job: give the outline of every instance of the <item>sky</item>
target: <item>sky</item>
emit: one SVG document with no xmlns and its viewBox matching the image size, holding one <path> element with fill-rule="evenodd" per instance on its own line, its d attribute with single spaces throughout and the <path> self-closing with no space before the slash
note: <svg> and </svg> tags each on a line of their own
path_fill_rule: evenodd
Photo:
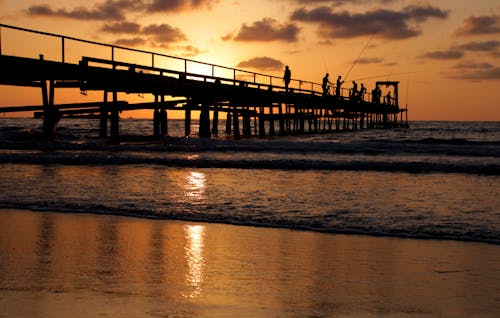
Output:
<svg viewBox="0 0 500 318">
<path fill-rule="evenodd" d="M 74 0 L 58 1 L 0 0 L 0 23 L 10 25 L 171 55 L 278 76 L 282 76 L 285 65 L 290 66 L 292 78 L 320 83 L 325 73 L 329 72 L 332 82 L 340 75 L 346 80 L 344 87 L 350 89 L 352 80 L 362 83 L 371 91 L 376 81 L 399 81 L 400 106 L 408 105 L 410 120 L 443 120 L 500 121 L 500 3 L 496 0 L 445 0 L 441 1 L 385 0 L 251 0 Z M 19 51 L 36 58 L 41 50 L 48 56 L 59 54 L 60 43 L 46 43 L 2 28 L 2 54 L 15 54 Z M 40 91 L 0 86 L 0 106 L 40 104 Z M 76 92 L 56 93 L 56 104 L 71 100 L 94 101 L 103 97 L 90 94 L 85 96 Z M 104 54 L 97 49 L 68 44 L 68 60 L 74 54 L 75 60 L 82 55 Z M 135 112 L 132 117 L 149 117 L 149 113 Z M 147 99 L 151 96 L 131 96 L 133 100 Z M 137 57 L 148 64 L 151 58 Z"/>
</svg>

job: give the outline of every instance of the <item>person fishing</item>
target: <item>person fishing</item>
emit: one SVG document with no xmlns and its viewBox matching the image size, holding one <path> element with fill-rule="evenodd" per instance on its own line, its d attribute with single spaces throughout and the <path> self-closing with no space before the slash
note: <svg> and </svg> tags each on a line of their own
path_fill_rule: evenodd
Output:
<svg viewBox="0 0 500 318">
<path fill-rule="evenodd" d="M 329 81 L 329 73 L 326 73 L 324 77 L 323 78 L 322 82 L 323 96 L 325 96 L 329 95 L 329 84 L 333 84 Z"/>
<path fill-rule="evenodd" d="M 355 99 L 358 94 L 358 88 L 357 83 L 353 80 L 352 82 L 353 86 L 351 90 L 351 94 L 350 95 L 351 99 Z"/>
<path fill-rule="evenodd" d="M 336 82 L 336 96 L 341 96 L 341 85 L 345 82 L 341 80 L 341 76 L 339 75 Z"/>
</svg>

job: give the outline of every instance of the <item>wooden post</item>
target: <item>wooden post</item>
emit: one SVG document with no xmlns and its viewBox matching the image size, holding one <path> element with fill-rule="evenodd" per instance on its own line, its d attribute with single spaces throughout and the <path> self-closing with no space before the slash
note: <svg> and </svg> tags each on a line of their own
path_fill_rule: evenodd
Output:
<svg viewBox="0 0 500 318">
<path fill-rule="evenodd" d="M 269 130 L 269 134 L 270 136 L 274 136 L 275 134 L 274 122 L 273 109 L 273 104 L 271 103 L 269 110 L 269 119 L 270 117 L 269 123 L 270 127 Z"/>
<path fill-rule="evenodd" d="M 54 106 L 54 80 L 49 80 L 49 89 L 47 92 L 47 81 L 43 80 L 41 83 L 43 104 L 44 109 L 43 126 L 44 136 L 50 140 L 54 140 L 56 135 L 56 126 L 59 120 L 59 115 L 58 111 Z"/>
<path fill-rule="evenodd" d="M 259 120 L 259 135 L 260 137 L 264 137 L 265 135 L 265 126 L 264 111 L 264 107 L 262 106 L 260 106 L 258 118 Z"/>
<path fill-rule="evenodd" d="M 210 138 L 211 135 L 210 130 L 210 121 L 209 110 L 209 106 L 205 101 L 202 105 L 201 109 L 200 118 L 199 129 L 199 133 L 200 137 L 209 138 Z"/>
<path fill-rule="evenodd" d="M 249 109 L 247 109 L 247 111 L 243 113 L 243 128 L 244 126 L 243 132 L 245 137 L 250 138 L 251 136 L 251 121 Z"/>
<path fill-rule="evenodd" d="M 235 110 L 233 114 L 233 132 L 235 137 L 239 137 L 240 136 L 239 125 L 239 115 Z"/>
<path fill-rule="evenodd" d="M 230 134 L 231 133 L 232 119 L 231 114 L 228 110 L 226 117 L 226 134 Z"/>
<path fill-rule="evenodd" d="M 162 107 L 160 112 L 159 113 L 160 131 L 161 136 L 163 137 L 167 135 L 168 135 L 168 116 L 165 107 Z"/>
<path fill-rule="evenodd" d="M 188 108 L 186 108 L 185 113 L 185 136 L 189 136 L 191 132 L 191 110 Z M 186 106 L 189 107 L 189 106 L 190 105 Z"/>
<path fill-rule="evenodd" d="M 108 92 L 104 90 L 103 97 L 103 103 L 100 108 L 100 114 L 99 119 L 100 117 L 99 132 L 99 137 L 104 138 L 108 137 L 107 136 L 107 132 L 108 114 L 108 109 L 107 100 Z"/>
<path fill-rule="evenodd" d="M 283 113 L 283 105 L 280 101 L 280 103 L 278 103 L 279 115 L 279 125 L 280 135 L 285 135 L 285 125 Z"/>
<path fill-rule="evenodd" d="M 114 144 L 119 142 L 119 112 L 117 104 L 117 92 L 113 90 L 113 104 L 112 104 L 110 121 L 111 129 L 111 140 Z"/>
<path fill-rule="evenodd" d="M 218 106 L 216 102 L 214 105 L 214 108 L 212 122 L 212 133 L 214 134 L 218 134 L 218 121 L 219 115 Z"/>
</svg>

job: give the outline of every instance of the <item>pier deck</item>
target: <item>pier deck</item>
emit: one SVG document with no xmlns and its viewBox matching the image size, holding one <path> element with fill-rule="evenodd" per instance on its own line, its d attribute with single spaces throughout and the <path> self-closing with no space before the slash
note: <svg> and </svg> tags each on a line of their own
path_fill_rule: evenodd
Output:
<svg viewBox="0 0 500 318">
<path fill-rule="evenodd" d="M 199 111 L 200 116 L 199 135 L 206 138 L 217 132 L 219 113 L 226 113 L 226 132 L 238 136 L 242 134 L 247 137 L 254 135 L 293 134 L 337 130 L 398 127 L 407 125 L 407 117 L 403 122 L 403 113 L 407 116 L 407 109 L 398 106 L 397 82 L 378 82 L 377 85 L 394 86 L 394 99 L 389 104 L 369 102 L 351 96 L 343 90 L 340 96 L 324 95 L 319 84 L 295 79 L 287 91 L 281 84 L 281 79 L 277 77 L 149 52 L 119 47 L 9 26 L 0 25 L 0 35 L 4 28 L 62 38 L 61 57 L 59 61 L 47 60 L 41 55 L 37 58 L 3 55 L 0 45 L 0 85 L 8 85 L 41 88 L 41 105 L 0 107 L 0 113 L 27 111 L 33 111 L 36 117 L 43 118 L 44 133 L 53 138 L 56 124 L 61 116 L 91 115 L 100 117 L 100 133 L 102 137 L 108 136 L 108 120 L 110 124 L 110 134 L 112 139 L 119 141 L 119 113 L 128 110 L 153 109 L 153 134 L 159 136 L 168 134 L 167 111 L 175 110 L 184 112 L 186 136 L 191 133 L 191 112 Z M 65 61 L 65 43 L 68 39 L 111 48 L 111 59 L 82 56 L 77 64 Z M 55 88 L 73 88 L 85 93 L 90 90 L 103 92 L 103 101 L 55 105 L 54 100 Z M 114 53 L 117 49 L 133 51 L 151 55 L 151 66 L 115 60 Z M 152 94 L 155 102 L 143 103 L 132 103 L 118 100 L 118 93 L 139 94 Z M 155 67 L 155 57 L 164 57 L 184 61 L 184 69 Z M 197 63 L 212 68 L 208 75 L 188 71 L 188 63 Z M 215 74 L 222 69 L 226 75 Z"/>
</svg>

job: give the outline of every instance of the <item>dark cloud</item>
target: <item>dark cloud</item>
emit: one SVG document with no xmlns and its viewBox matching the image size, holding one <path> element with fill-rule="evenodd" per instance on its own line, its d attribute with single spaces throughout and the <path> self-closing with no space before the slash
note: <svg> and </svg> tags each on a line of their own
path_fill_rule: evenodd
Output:
<svg viewBox="0 0 500 318">
<path fill-rule="evenodd" d="M 493 67 L 493 65 L 489 63 L 486 62 L 480 63 L 469 61 L 467 62 L 458 63 L 455 67 L 455 68 L 460 69 L 492 69 Z"/>
<path fill-rule="evenodd" d="M 143 27 L 138 24 L 129 22 L 118 22 L 103 25 L 100 30 L 106 32 L 116 34 L 127 34 L 131 36 L 131 38 L 122 38 L 116 41 L 114 44 L 132 46 L 143 45 L 150 42 L 152 46 L 169 48 L 172 43 L 182 42 L 188 40 L 186 35 L 178 28 L 165 24 L 153 24 Z"/>
<path fill-rule="evenodd" d="M 296 21 L 319 24 L 319 35 L 324 38 L 346 38 L 369 35 L 376 33 L 378 37 L 390 39 L 403 39 L 416 36 L 421 33 L 418 24 L 426 21 L 431 18 L 435 18 L 444 19 L 448 17 L 448 12 L 429 5 L 423 6 L 412 5 L 406 7 L 399 11 L 380 9 L 369 11 L 365 13 L 351 13 L 347 11 L 335 12 L 329 7 L 324 6 L 309 10 L 302 8 L 297 10 L 292 13 L 292 20 Z"/>
<path fill-rule="evenodd" d="M 269 71 L 270 70 L 278 70 L 283 69 L 284 65 L 281 61 L 268 57 L 256 57 L 249 60 L 240 62 L 237 66 L 237 67 L 242 68 L 251 68 Z"/>
<path fill-rule="evenodd" d="M 185 46 L 181 46 L 177 47 L 177 50 L 183 51 L 182 52 L 180 55 L 184 57 L 193 57 L 205 52 L 207 51 L 203 51 L 198 48 L 191 45 L 187 45 Z"/>
<path fill-rule="evenodd" d="M 320 4 L 324 3 L 329 4 L 335 6 L 340 6 L 346 4 L 358 4 L 377 3 L 381 3 L 385 4 L 397 1 L 398 0 L 293 0 L 294 2 L 305 5 L 316 4 Z"/>
<path fill-rule="evenodd" d="M 500 15 L 485 15 L 483 16 L 472 16 L 465 19 L 463 24 L 460 28 L 455 31 L 455 35 L 462 35 L 466 36 L 475 35 L 488 35 L 500 33 Z"/>
<path fill-rule="evenodd" d="M 116 40 L 115 43 L 117 45 L 129 47 L 132 46 L 132 47 L 141 45 L 145 45 L 147 42 L 147 40 L 143 38 L 139 37 L 133 37 L 135 38 L 131 38 L 125 39 L 126 38 Z"/>
<path fill-rule="evenodd" d="M 27 11 L 29 15 L 54 17 L 69 18 L 83 20 L 123 20 L 125 17 L 125 11 L 130 10 L 134 10 L 142 6 L 141 1 L 125 0 L 108 0 L 96 4 L 89 8 L 81 6 L 69 10 L 67 9 L 55 9 L 51 6 L 46 4 L 30 6 Z"/>
<path fill-rule="evenodd" d="M 143 28 L 142 33 L 145 35 L 149 35 L 153 37 L 155 41 L 166 42 L 178 42 L 187 40 L 186 35 L 178 28 L 173 27 L 167 24 L 153 24 Z"/>
<path fill-rule="evenodd" d="M 486 69 L 480 69 L 472 71 L 459 72 L 452 74 L 447 75 L 449 78 L 465 80 L 479 81 L 492 80 L 500 80 L 500 67 L 494 67 Z"/>
<path fill-rule="evenodd" d="M 91 7 L 80 6 L 71 9 L 61 8 L 53 8 L 50 4 L 33 5 L 27 9 L 28 15 L 77 19 L 84 20 L 108 20 L 117 21 L 124 20 L 127 13 L 140 11 L 143 12 L 155 13 L 188 10 L 193 9 L 197 9 L 201 7 L 210 7 L 219 2 L 219 0 L 106 0 L 95 4 Z"/>
<path fill-rule="evenodd" d="M 469 51 L 475 51 L 492 52 L 496 51 L 500 46 L 500 41 L 492 40 L 493 41 L 475 42 L 471 42 L 460 45 L 456 48 Z"/>
<path fill-rule="evenodd" d="M 372 58 L 366 57 L 368 58 L 361 58 L 357 60 L 357 63 L 360 64 L 375 64 L 383 62 L 383 59 L 379 58 Z"/>
<path fill-rule="evenodd" d="M 152 12 L 164 12 L 179 11 L 191 9 L 196 9 L 202 7 L 206 7 L 211 8 L 215 4 L 217 4 L 220 0 L 154 0 L 151 2 L 147 3 L 146 8 L 147 6 L 147 11 Z"/>
<path fill-rule="evenodd" d="M 265 18 L 260 21 L 255 22 L 251 25 L 243 24 L 238 32 L 235 36 L 230 34 L 222 38 L 226 40 L 231 39 L 238 41 L 261 41 L 265 42 L 274 41 L 282 41 L 293 42 L 297 41 L 297 36 L 299 32 L 299 28 L 293 24 L 281 24 L 273 18 Z"/>
<path fill-rule="evenodd" d="M 101 27 L 101 31 L 120 34 L 121 33 L 131 34 L 135 34 L 140 33 L 141 29 L 141 27 L 139 24 L 130 22 L 118 22 L 116 23 L 106 24 Z"/>
<path fill-rule="evenodd" d="M 437 51 L 429 52 L 421 56 L 421 57 L 430 59 L 445 60 L 452 60 L 459 59 L 463 57 L 463 52 L 455 50 L 450 50 L 446 51 Z"/>
</svg>

